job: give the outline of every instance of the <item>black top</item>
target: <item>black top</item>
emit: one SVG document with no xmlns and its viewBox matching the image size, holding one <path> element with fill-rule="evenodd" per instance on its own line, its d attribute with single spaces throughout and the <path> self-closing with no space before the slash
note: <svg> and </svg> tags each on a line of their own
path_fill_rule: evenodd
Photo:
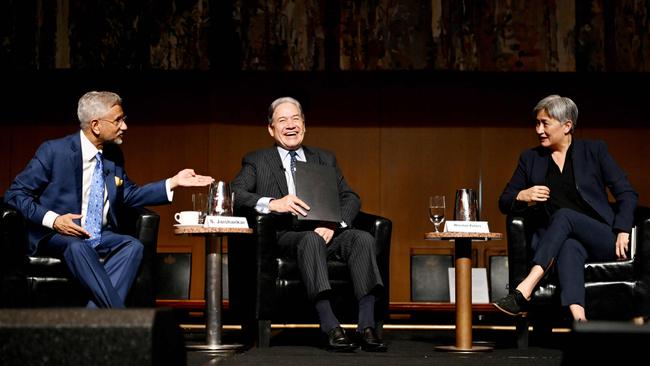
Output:
<svg viewBox="0 0 650 366">
<path fill-rule="evenodd" d="M 573 153 L 573 144 L 571 144 L 567 152 L 563 170 L 561 170 L 553 159 L 551 155 L 548 156 L 549 162 L 546 177 L 547 185 L 550 189 L 551 195 L 545 206 L 549 216 L 561 208 L 568 208 L 591 217 L 599 221 L 604 221 L 595 211 L 592 207 L 588 205 L 578 192 L 575 180 L 572 157 Z"/>
</svg>

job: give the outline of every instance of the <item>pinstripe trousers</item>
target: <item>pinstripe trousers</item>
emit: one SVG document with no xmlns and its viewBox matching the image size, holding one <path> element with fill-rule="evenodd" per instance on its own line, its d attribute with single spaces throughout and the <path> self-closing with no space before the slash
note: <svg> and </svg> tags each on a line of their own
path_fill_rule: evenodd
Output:
<svg viewBox="0 0 650 366">
<path fill-rule="evenodd" d="M 377 265 L 373 236 L 367 232 L 354 229 L 348 229 L 336 234 L 327 247 L 323 238 L 312 230 L 306 231 L 290 231 L 279 233 L 278 242 L 282 256 L 296 258 L 303 282 L 306 287 L 309 298 L 315 300 L 320 293 L 331 290 L 328 275 L 327 260 L 337 260 L 347 263 L 357 299 L 361 298 L 383 284 Z"/>
</svg>

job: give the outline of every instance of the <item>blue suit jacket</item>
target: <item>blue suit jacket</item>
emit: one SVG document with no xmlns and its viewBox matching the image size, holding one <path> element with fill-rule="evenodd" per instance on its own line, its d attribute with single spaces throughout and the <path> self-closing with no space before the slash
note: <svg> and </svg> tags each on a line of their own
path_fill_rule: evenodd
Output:
<svg viewBox="0 0 650 366">
<path fill-rule="evenodd" d="M 576 188 L 583 199 L 614 229 L 626 232 L 630 232 L 633 225 L 633 217 L 637 202 L 638 195 L 628 180 L 626 174 L 616 163 L 608 151 L 605 142 L 598 140 L 582 140 L 574 139 L 572 158 L 574 170 Z M 506 186 L 499 200 L 499 206 L 502 213 L 506 214 L 523 210 L 527 207 L 527 203 L 516 201 L 516 197 L 519 191 L 537 185 L 546 185 L 546 177 L 551 151 L 546 148 L 540 146 L 524 151 L 520 156 L 518 165 L 512 177 Z M 617 203 L 615 211 L 608 202 L 607 187 Z"/>
<path fill-rule="evenodd" d="M 54 231 L 42 225 L 43 216 L 50 210 L 60 214 L 81 213 L 82 197 L 82 157 L 80 136 L 79 132 L 62 138 L 44 142 L 23 171 L 18 174 L 5 194 L 5 202 L 19 210 L 28 221 L 29 253 L 34 253 L 40 241 L 44 238 L 54 234 Z M 119 232 L 120 211 L 127 207 L 136 207 L 166 203 L 168 202 L 164 180 L 139 187 L 128 179 L 124 166 L 123 154 L 116 144 L 109 144 L 104 147 L 103 154 L 104 174 L 110 207 L 108 214 L 108 222 Z"/>
<path fill-rule="evenodd" d="M 281 198 L 288 194 L 288 187 L 282 162 L 276 146 L 255 151 L 244 156 L 241 170 L 231 184 L 235 194 L 235 205 L 237 209 L 243 209 L 252 210 L 256 205 L 258 200 L 263 197 Z M 342 175 L 333 153 L 321 149 L 302 146 L 307 162 L 334 167 L 337 174 L 339 198 L 340 202 L 342 219 L 351 228 L 352 222 L 359 212 L 361 205 L 359 197 L 349 186 Z"/>
</svg>

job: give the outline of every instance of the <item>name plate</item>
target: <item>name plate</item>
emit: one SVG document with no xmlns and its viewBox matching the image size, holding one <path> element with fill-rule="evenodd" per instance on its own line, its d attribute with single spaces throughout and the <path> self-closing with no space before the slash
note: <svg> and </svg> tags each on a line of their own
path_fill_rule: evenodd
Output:
<svg viewBox="0 0 650 366">
<path fill-rule="evenodd" d="M 205 216 L 204 227 L 230 228 L 249 228 L 246 217 L 222 216 Z"/>
<path fill-rule="evenodd" d="M 471 282 L 472 304 L 486 304 L 490 303 L 489 299 L 487 275 L 486 268 L 471 268 Z M 455 286 L 455 267 L 448 268 L 449 294 L 451 303 L 456 303 L 455 293 L 456 295 Z"/>
<path fill-rule="evenodd" d="M 488 222 L 486 221 L 446 221 L 444 232 L 455 232 L 478 233 L 489 233 Z"/>
</svg>

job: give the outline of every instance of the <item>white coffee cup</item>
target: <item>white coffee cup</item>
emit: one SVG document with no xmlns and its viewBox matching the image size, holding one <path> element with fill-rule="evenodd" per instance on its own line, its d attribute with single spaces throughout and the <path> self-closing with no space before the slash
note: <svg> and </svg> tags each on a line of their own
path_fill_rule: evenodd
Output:
<svg viewBox="0 0 650 366">
<path fill-rule="evenodd" d="M 175 214 L 174 217 L 177 222 L 182 225 L 198 225 L 200 213 L 199 211 L 182 211 Z"/>
</svg>

